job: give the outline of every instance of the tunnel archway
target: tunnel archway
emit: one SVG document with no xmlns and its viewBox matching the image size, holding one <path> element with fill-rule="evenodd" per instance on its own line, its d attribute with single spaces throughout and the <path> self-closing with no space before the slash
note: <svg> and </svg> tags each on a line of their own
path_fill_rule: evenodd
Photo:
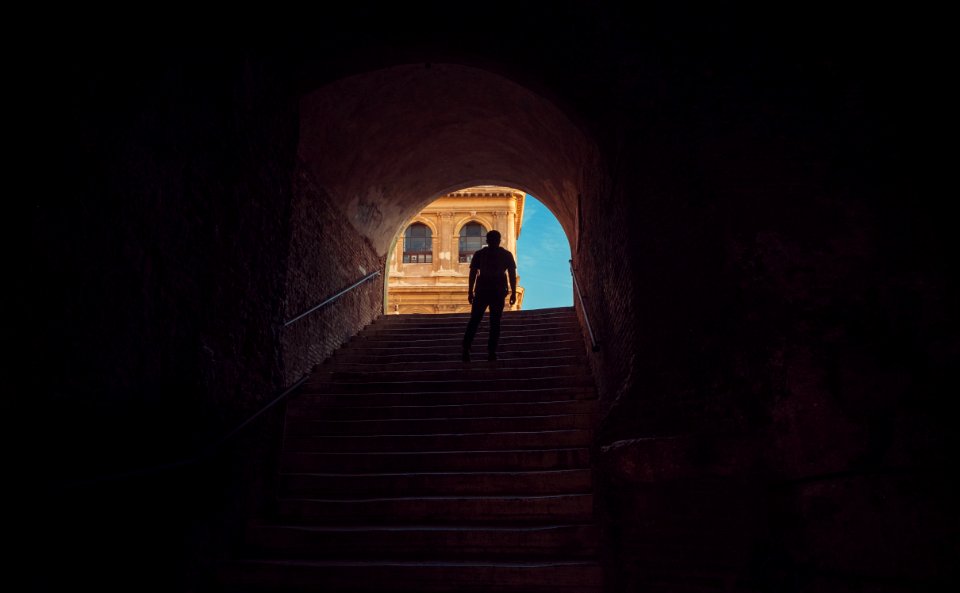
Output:
<svg viewBox="0 0 960 593">
<path fill-rule="evenodd" d="M 595 144 L 552 103 L 506 78 L 475 68 L 450 64 L 400 66 L 346 78 L 305 95 L 300 102 L 299 167 L 325 188 L 361 234 L 368 238 L 379 253 L 384 253 L 396 227 L 439 195 L 474 185 L 494 184 L 514 187 L 542 197 L 570 235 L 575 231 L 576 198 L 582 187 L 583 169 L 598 165 Z"/>
<path fill-rule="evenodd" d="M 300 98 L 299 140 L 291 214 L 291 238 L 286 289 L 290 313 L 383 266 L 399 231 L 417 212 L 441 195 L 477 185 L 509 186 L 536 196 L 555 214 L 571 244 L 576 244 L 579 201 L 595 193 L 586 189 L 587 180 L 599 178 L 602 170 L 597 144 L 551 101 L 504 77 L 478 68 L 452 64 L 409 64 L 350 76 L 307 93 Z M 325 358 L 333 349 L 383 310 L 383 291 L 368 287 L 352 315 L 338 316 L 337 326 L 306 324 L 285 338 L 284 357 L 289 379 Z M 332 259 L 329 248 L 342 249 Z"/>
</svg>

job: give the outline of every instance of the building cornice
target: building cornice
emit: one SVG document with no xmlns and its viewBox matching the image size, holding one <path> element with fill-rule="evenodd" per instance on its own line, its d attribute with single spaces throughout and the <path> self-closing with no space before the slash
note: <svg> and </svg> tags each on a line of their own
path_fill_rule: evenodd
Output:
<svg viewBox="0 0 960 593">
<path fill-rule="evenodd" d="M 495 186 L 476 186 L 452 192 L 442 197 L 500 197 L 523 196 L 524 192 L 509 187 Z"/>
<path fill-rule="evenodd" d="M 521 232 L 523 219 L 523 213 L 525 202 L 525 192 L 508 187 L 488 185 L 490 186 L 476 186 L 460 190 L 443 195 L 441 198 L 455 199 L 472 198 L 512 198 L 514 202 L 515 218 L 514 228 L 515 238 L 519 238 Z M 431 209 L 428 207 L 423 210 Z"/>
</svg>

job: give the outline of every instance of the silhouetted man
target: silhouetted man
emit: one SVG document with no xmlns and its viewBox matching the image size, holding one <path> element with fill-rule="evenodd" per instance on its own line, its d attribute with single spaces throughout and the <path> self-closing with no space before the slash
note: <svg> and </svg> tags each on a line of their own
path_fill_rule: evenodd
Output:
<svg viewBox="0 0 960 593">
<path fill-rule="evenodd" d="M 488 360 L 496 360 L 496 349 L 499 337 L 501 317 L 505 304 L 504 300 L 507 294 L 507 278 L 505 273 L 509 275 L 510 295 L 510 305 L 516 304 L 516 265 L 513 255 L 507 250 L 500 247 L 501 235 L 498 231 L 492 230 L 486 234 L 487 246 L 479 250 L 472 256 L 469 274 L 468 300 L 472 305 L 471 316 L 466 329 L 463 344 L 463 362 L 470 362 L 470 349 L 473 339 L 487 307 L 490 309 L 490 327 L 488 343 Z"/>
</svg>

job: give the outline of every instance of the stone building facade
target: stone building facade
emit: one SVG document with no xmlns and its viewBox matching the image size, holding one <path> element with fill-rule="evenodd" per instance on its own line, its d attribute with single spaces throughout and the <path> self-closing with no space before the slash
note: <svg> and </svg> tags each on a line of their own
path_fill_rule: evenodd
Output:
<svg viewBox="0 0 960 593">
<path fill-rule="evenodd" d="M 485 245 L 485 235 L 490 230 L 498 230 L 502 235 L 502 245 L 517 257 L 517 242 L 521 229 L 525 192 L 500 186 L 477 186 L 443 195 L 409 220 L 398 235 L 389 263 L 386 310 L 388 314 L 413 313 L 459 313 L 471 310 L 467 299 L 470 256 Z M 523 299 L 523 288 L 518 285 L 516 305 L 507 304 L 505 310 L 520 310 Z"/>
</svg>

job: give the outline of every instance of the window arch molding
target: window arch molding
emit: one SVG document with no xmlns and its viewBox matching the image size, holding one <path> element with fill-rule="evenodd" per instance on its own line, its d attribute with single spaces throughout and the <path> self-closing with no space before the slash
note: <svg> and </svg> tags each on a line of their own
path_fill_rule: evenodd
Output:
<svg viewBox="0 0 960 593">
<path fill-rule="evenodd" d="M 409 222 L 403 229 L 401 235 L 403 239 L 402 260 L 403 263 L 425 263 L 432 264 L 435 247 L 434 241 L 437 236 L 437 230 L 434 224 L 418 216 Z M 421 242 L 415 246 L 408 243 L 408 235 L 413 227 L 423 227 L 427 233 L 426 242 Z"/>
<path fill-rule="evenodd" d="M 405 236 L 406 230 L 411 226 L 418 223 L 426 226 L 430 229 L 433 236 L 439 236 L 439 229 L 435 222 L 427 218 L 418 215 L 411 219 L 404 225 L 400 231 L 400 237 Z"/>
<path fill-rule="evenodd" d="M 458 219 L 454 227 L 453 237 L 458 239 L 461 231 L 463 227 L 472 222 L 475 222 L 482 225 L 487 231 L 493 230 L 493 221 L 487 217 L 481 216 L 468 215 Z"/>
<path fill-rule="evenodd" d="M 472 217 L 457 225 L 458 229 L 456 234 L 457 248 L 457 261 L 462 264 L 470 262 L 472 254 L 486 246 L 486 233 L 492 229 L 492 225 L 485 223 L 478 217 Z M 480 235 L 472 235 L 467 237 L 462 234 L 472 225 L 480 226 Z M 468 244 L 468 248 L 464 248 L 465 240 Z"/>
</svg>

